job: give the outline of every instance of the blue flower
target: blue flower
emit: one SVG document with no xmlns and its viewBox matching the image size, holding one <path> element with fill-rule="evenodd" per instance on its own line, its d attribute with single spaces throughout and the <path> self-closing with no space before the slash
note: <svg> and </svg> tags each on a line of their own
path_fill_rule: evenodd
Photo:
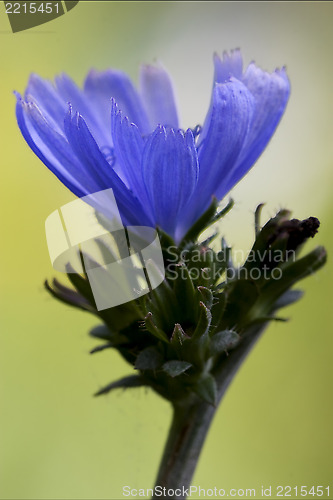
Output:
<svg viewBox="0 0 333 500">
<path fill-rule="evenodd" d="M 238 49 L 229 54 L 224 53 L 222 58 L 214 56 L 215 73 L 211 102 L 203 127 L 185 131 L 180 129 L 171 81 L 166 71 L 162 67 L 142 66 L 139 90 L 135 88 L 127 75 L 114 69 L 101 72 L 93 70 L 88 74 L 81 91 L 67 75 L 57 77 L 54 84 L 35 75 L 31 75 L 24 97 L 17 94 L 17 120 L 22 134 L 33 151 L 56 176 L 76 195 L 80 197 L 109 188 L 113 190 L 124 224 L 158 226 L 178 241 L 209 206 L 213 196 L 220 200 L 251 168 L 266 147 L 285 109 L 290 90 L 289 82 L 284 69 L 268 74 L 252 63 L 243 71 L 242 55 Z"/>
</svg>

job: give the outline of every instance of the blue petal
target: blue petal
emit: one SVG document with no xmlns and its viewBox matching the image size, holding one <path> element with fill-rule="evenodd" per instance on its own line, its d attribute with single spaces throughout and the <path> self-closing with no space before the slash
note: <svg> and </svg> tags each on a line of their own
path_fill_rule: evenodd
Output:
<svg viewBox="0 0 333 500">
<path fill-rule="evenodd" d="M 72 119 L 70 113 L 66 116 L 64 128 L 67 134 L 67 138 L 60 134 L 50 126 L 35 103 L 31 102 L 27 103 L 18 96 L 16 111 L 18 124 L 22 133 L 32 150 L 59 179 L 66 186 L 75 194 L 80 197 L 106 189 L 112 188 L 122 216 L 124 223 L 142 225 L 151 223 L 137 199 L 133 196 L 105 159 L 91 135 L 83 118 L 77 114 Z M 106 206 L 105 214 L 108 215 Z"/>
<path fill-rule="evenodd" d="M 256 161 L 263 151 L 271 138 L 285 110 L 288 100 L 290 92 L 290 85 L 284 69 L 275 71 L 274 73 L 270 74 L 263 71 L 252 63 L 247 69 L 243 78 L 244 83 L 254 97 L 255 105 L 255 109 L 253 119 L 248 137 L 244 145 L 243 150 L 232 173 L 218 195 L 222 196 L 227 192 L 240 180 Z"/>
<path fill-rule="evenodd" d="M 68 108 L 67 103 L 57 91 L 51 81 L 43 79 L 35 74 L 31 74 L 25 93 L 25 101 L 29 101 L 32 98 L 37 104 L 42 113 L 47 119 L 48 123 L 52 124 L 52 126 L 56 128 L 58 132 L 63 132 L 63 118 Z"/>
<path fill-rule="evenodd" d="M 177 217 L 190 198 L 194 190 L 198 180 L 198 167 L 197 156 L 192 133 L 189 129 L 185 135 L 180 131 L 167 130 L 163 127 L 159 126 L 147 141 L 143 155 L 143 163 L 142 167 L 144 179 L 151 205 L 155 214 L 156 223 L 165 231 L 171 235 L 173 235 L 178 222 Z"/>
<path fill-rule="evenodd" d="M 87 127 L 85 121 L 79 113 L 75 113 L 73 117 L 71 107 L 65 118 L 64 123 L 64 129 L 69 145 L 69 146 L 81 164 L 84 165 L 85 174 L 93 179 L 98 183 L 99 190 L 108 189 L 109 187 L 111 167 L 103 156 L 103 161 L 97 161 L 91 151 L 88 150 L 88 144 L 85 138 Z"/>
<path fill-rule="evenodd" d="M 179 125 L 172 84 L 168 73 L 161 67 L 157 67 L 149 65 L 145 65 L 141 67 L 140 80 L 140 86 L 142 98 L 148 113 L 148 115 L 152 129 L 154 129 L 158 125 L 166 126 L 177 129 Z"/>
<path fill-rule="evenodd" d="M 102 116 L 100 116 L 98 110 L 94 107 L 94 103 L 89 101 L 81 89 L 79 89 L 76 85 L 65 73 L 55 79 L 57 89 L 59 93 L 67 103 L 70 103 L 74 112 L 79 112 L 85 119 L 97 142 L 100 147 L 112 146 L 111 139 L 110 128 L 106 126 Z"/>
<path fill-rule="evenodd" d="M 241 53 L 239 49 L 235 49 L 229 54 L 226 52 L 223 53 L 223 60 L 217 55 L 219 54 L 214 54 L 214 70 L 215 68 L 214 77 L 214 82 L 219 83 L 224 83 L 228 81 L 230 77 L 234 77 L 241 80 L 243 71 L 243 62 Z"/>
<path fill-rule="evenodd" d="M 212 109 L 213 109 L 214 89 L 216 83 L 225 83 L 229 82 L 231 77 L 241 80 L 242 76 L 243 62 L 241 53 L 239 49 L 232 50 L 230 54 L 226 52 L 223 53 L 223 57 L 222 60 L 216 52 L 213 59 L 214 63 L 214 74 L 212 100 L 211 98 L 210 106 L 205 119 L 204 125 L 200 134 L 198 142 L 198 146 L 200 146 L 204 140 L 208 132 L 210 126 Z"/>
<path fill-rule="evenodd" d="M 82 116 L 76 115 L 73 119 L 67 117 L 65 126 L 69 142 L 75 153 L 85 167 L 86 171 L 94 174 L 99 181 L 104 183 L 100 186 L 100 190 L 109 188 L 113 189 L 115 198 L 119 208 L 120 213 L 125 224 L 152 225 L 151 221 L 140 203 L 114 171 L 105 158 L 89 130 Z M 93 192 L 98 190 L 90 190 Z"/>
<path fill-rule="evenodd" d="M 130 186 L 133 192 L 140 200 L 143 206 L 148 207 L 150 204 L 147 195 L 142 175 L 141 162 L 143 154 L 144 145 L 144 141 L 137 126 L 129 121 L 127 117 L 124 117 L 114 100 L 112 100 L 111 121 L 111 131 L 114 147 L 114 152 L 119 170 L 119 175 L 128 186 Z"/>
<path fill-rule="evenodd" d="M 205 138 L 199 149 L 199 158 L 200 172 L 198 185 L 200 189 L 187 211 L 189 219 L 188 225 L 192 224 L 210 204 L 213 195 L 218 197 L 226 178 L 230 175 L 240 153 L 248 133 L 253 113 L 254 105 L 253 97 L 243 84 L 233 78 L 230 82 L 222 84 L 216 84 L 214 89 L 210 123 L 206 125 L 207 129 Z"/>
<path fill-rule="evenodd" d="M 137 125 L 142 134 L 148 134 L 151 130 L 146 113 L 138 93 L 128 76 L 123 72 L 110 69 L 102 72 L 91 70 L 86 79 L 84 85 L 84 92 L 87 98 L 93 103 L 107 130 L 110 130 L 111 98 L 114 98 L 122 112 L 133 122 Z"/>
<path fill-rule="evenodd" d="M 26 102 L 17 94 L 16 114 L 19 127 L 28 144 L 34 152 L 43 162 L 59 179 L 64 184 L 75 194 L 80 197 L 88 194 L 86 187 L 87 179 L 84 171 L 72 153 L 69 145 L 65 138 L 52 129 L 43 117 L 36 104 Z M 99 186 L 95 186 L 97 191 Z M 92 184 L 95 181 L 91 180 Z"/>
</svg>

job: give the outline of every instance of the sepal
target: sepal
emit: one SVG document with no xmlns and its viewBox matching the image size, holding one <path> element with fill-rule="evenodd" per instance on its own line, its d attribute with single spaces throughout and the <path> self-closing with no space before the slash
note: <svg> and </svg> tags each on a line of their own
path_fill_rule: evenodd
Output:
<svg viewBox="0 0 333 500">
<path fill-rule="evenodd" d="M 226 352 L 231 349 L 237 346 L 240 340 L 240 337 L 238 333 L 232 330 L 225 330 L 215 333 L 211 339 L 210 348 L 210 352 L 212 356 L 213 356 L 223 353 L 221 352 Z"/>
<path fill-rule="evenodd" d="M 122 389 L 135 388 L 139 387 L 146 386 L 147 384 L 141 376 L 135 375 L 131 375 L 123 378 L 117 381 L 111 383 L 101 389 L 94 394 L 94 396 L 98 396 L 107 394 L 111 391 L 115 389 L 122 388 Z"/>
<path fill-rule="evenodd" d="M 275 309 L 279 309 L 293 304 L 297 302 L 304 296 L 304 292 L 301 290 L 289 290 L 282 295 L 281 295 L 279 299 L 275 302 L 275 306 L 274 304 Z"/>
<path fill-rule="evenodd" d="M 193 390 L 199 397 L 209 404 L 216 406 L 217 400 L 217 389 L 216 382 L 213 376 L 208 373 L 204 373 L 199 379 L 195 385 L 194 384 Z"/>
<path fill-rule="evenodd" d="M 202 286 L 198 286 L 197 289 L 199 300 L 210 310 L 213 304 L 214 298 L 214 296 L 212 292 L 209 288 Z"/>
<path fill-rule="evenodd" d="M 102 325 L 98 325 L 90 330 L 89 335 L 96 338 L 103 340 L 110 341 L 113 337 L 113 336 L 110 330 L 105 324 L 100 324 Z"/>
<path fill-rule="evenodd" d="M 170 340 L 171 344 L 172 345 L 177 349 L 178 346 L 182 346 L 185 340 L 190 339 L 189 335 L 187 335 L 179 323 L 176 323 Z"/>
<path fill-rule="evenodd" d="M 255 240 L 250 253 L 242 266 L 236 268 L 232 260 L 232 251 L 223 237 L 220 250 L 216 252 L 209 247 L 217 234 L 212 235 L 200 243 L 195 240 L 202 230 L 215 220 L 212 214 L 216 209 L 216 200 L 177 248 L 169 236 L 159 231 L 166 270 L 165 278 L 159 286 L 140 298 L 122 305 L 102 311 L 97 311 L 86 274 L 74 274 L 72 268 L 68 268 L 68 277 L 75 289 L 68 288 L 56 281 L 45 286 L 58 299 L 73 306 L 92 312 L 105 323 L 91 330 L 90 335 L 104 342 L 90 351 L 94 353 L 113 348 L 140 373 L 126 377 L 101 389 L 97 394 L 105 394 L 116 388 L 148 386 L 173 403 L 180 404 L 186 398 L 200 398 L 209 404 L 216 405 L 217 386 L 214 374 L 245 345 L 254 326 L 274 321 L 286 321 L 275 314 L 279 309 L 295 302 L 302 296 L 302 292 L 291 289 L 297 282 L 319 269 L 326 261 L 326 250 L 321 246 L 301 258 L 297 256 L 305 241 L 317 232 L 319 223 L 315 217 L 303 220 L 290 219 L 290 211 L 281 210 L 261 228 L 260 217 L 261 205 L 257 209 L 255 216 Z M 268 251 L 281 253 L 282 257 L 279 261 L 269 262 Z M 260 275 L 256 280 L 250 272 L 257 267 Z M 222 217 L 232 207 L 230 203 L 218 216 Z M 279 271 L 279 279 L 274 279 L 273 271 Z M 266 265 L 270 272 L 262 277 Z M 293 258 L 288 255 L 288 251 L 294 251 Z M 101 247 L 102 252 L 108 250 Z"/>
<path fill-rule="evenodd" d="M 147 330 L 154 336 L 158 339 L 164 341 L 164 342 L 168 342 L 168 338 L 165 332 L 161 329 L 157 327 L 153 320 L 153 314 L 150 312 L 148 312 L 144 319 Z"/>
<path fill-rule="evenodd" d="M 94 348 L 90 350 L 90 354 L 94 354 L 94 353 L 103 351 L 110 348 L 114 348 L 115 346 L 115 344 L 111 343 L 106 343 L 108 344 L 104 344 L 97 346 Z"/>
<path fill-rule="evenodd" d="M 137 357 L 135 363 L 134 367 L 139 370 L 143 371 L 148 370 L 156 370 L 162 366 L 163 360 L 163 356 L 158 348 L 154 346 L 150 346 L 141 351 Z"/>
<path fill-rule="evenodd" d="M 170 360 L 163 364 L 162 368 L 164 372 L 165 372 L 170 376 L 173 378 L 178 376 L 182 374 L 192 367 L 192 364 L 188 362 L 184 361 L 176 360 Z"/>
<path fill-rule="evenodd" d="M 200 313 L 197 325 L 195 330 L 192 336 L 191 337 L 192 340 L 196 340 L 200 338 L 207 337 L 211 323 L 212 315 L 208 307 L 202 302 L 199 303 Z"/>
<path fill-rule="evenodd" d="M 208 208 L 194 224 L 188 231 L 183 238 L 179 246 L 181 249 L 185 246 L 187 242 L 195 242 L 203 231 L 216 222 L 225 216 L 232 208 L 235 202 L 231 199 L 226 206 L 221 211 L 217 212 L 218 205 L 218 201 L 216 197 L 213 197 L 210 205 Z"/>
<path fill-rule="evenodd" d="M 94 308 L 93 308 L 88 300 L 78 292 L 60 283 L 57 279 L 53 279 L 52 284 L 45 280 L 44 285 L 45 289 L 54 297 L 67 305 L 69 305 L 85 311 L 94 312 Z"/>
</svg>

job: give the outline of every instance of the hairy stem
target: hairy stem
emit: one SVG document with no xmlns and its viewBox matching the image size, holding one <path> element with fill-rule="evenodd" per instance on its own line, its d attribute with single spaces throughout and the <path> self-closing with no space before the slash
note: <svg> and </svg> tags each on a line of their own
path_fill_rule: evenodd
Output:
<svg viewBox="0 0 333 500">
<path fill-rule="evenodd" d="M 215 407 L 193 397 L 174 405 L 174 411 L 173 418 L 157 478 L 156 485 L 165 489 L 165 497 L 172 499 L 186 499 L 188 493 L 186 489 L 190 487 L 193 475 L 197 466 L 198 460 L 216 410 L 234 376 L 244 360 L 266 327 L 266 323 L 261 325 L 249 328 L 238 347 L 232 351 L 223 360 L 215 370 L 214 375 L 217 383 L 218 391 L 217 406 Z M 181 489 L 172 496 L 168 490 L 174 490 Z M 161 497 L 153 496 L 153 500 Z"/>
</svg>

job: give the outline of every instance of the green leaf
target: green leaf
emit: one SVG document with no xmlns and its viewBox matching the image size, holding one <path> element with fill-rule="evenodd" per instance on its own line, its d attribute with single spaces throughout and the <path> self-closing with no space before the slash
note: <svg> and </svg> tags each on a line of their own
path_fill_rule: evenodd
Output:
<svg viewBox="0 0 333 500">
<path fill-rule="evenodd" d="M 214 355 L 219 354 L 232 348 L 236 346 L 240 340 L 240 336 L 236 332 L 232 330 L 224 330 L 217 333 L 212 337 L 210 346 L 211 354 Z"/>
<path fill-rule="evenodd" d="M 215 292 L 214 298 L 215 298 L 213 305 L 211 309 L 212 317 L 210 333 L 211 335 L 215 332 L 219 330 L 220 330 L 219 326 L 222 321 L 223 315 L 226 308 L 227 302 L 227 298 L 226 293 L 222 292 L 218 293 Z"/>
<path fill-rule="evenodd" d="M 207 228 L 219 220 L 223 217 L 230 211 L 234 204 L 232 198 L 228 203 L 226 207 L 225 207 L 217 213 L 216 213 L 218 206 L 218 202 L 216 198 L 212 196 L 212 200 L 211 204 L 201 217 L 198 219 L 185 235 L 180 244 L 180 248 L 183 248 L 185 244 L 189 241 L 196 241 L 201 233 Z"/>
<path fill-rule="evenodd" d="M 326 250 L 322 247 L 318 247 L 302 258 L 297 260 L 294 262 L 289 262 L 280 268 L 281 276 L 277 279 L 270 279 L 261 289 L 260 297 L 250 310 L 248 312 L 246 320 L 250 325 L 259 318 L 270 316 L 273 311 L 277 309 L 275 305 L 279 298 L 283 296 L 286 292 L 300 280 L 312 274 L 319 269 L 325 264 L 327 257 Z"/>
<path fill-rule="evenodd" d="M 91 354 L 101 351 L 109 347 L 113 347 L 118 348 L 125 345 L 129 342 L 128 338 L 124 335 L 122 335 L 115 331 L 113 331 L 105 325 L 101 324 L 93 328 L 89 333 L 90 336 L 96 338 L 107 341 L 107 344 L 103 344 L 95 348 L 90 351 Z"/>
<path fill-rule="evenodd" d="M 214 223 L 216 222 L 222 218 L 233 208 L 234 204 L 234 200 L 232 199 L 230 199 L 227 205 L 212 218 L 212 222 L 210 223 Z"/>
<path fill-rule="evenodd" d="M 257 237 L 261 229 L 260 220 L 262 210 L 265 204 L 266 203 L 262 203 L 258 205 L 255 212 L 255 236 Z"/>
<path fill-rule="evenodd" d="M 179 308 L 179 321 L 184 323 L 193 320 L 193 305 L 195 298 L 195 291 L 191 277 L 191 276 L 187 267 L 184 263 L 179 263 L 175 268 L 177 276 L 174 282 L 174 291 L 177 302 L 178 305 L 182 305 Z"/>
<path fill-rule="evenodd" d="M 119 258 L 114 252 L 112 248 L 110 248 L 107 244 L 103 239 L 104 238 L 96 238 L 94 241 L 100 251 L 102 259 L 101 264 L 103 265 L 112 263 L 117 261 Z"/>
<path fill-rule="evenodd" d="M 258 306 L 262 312 L 267 314 L 272 309 L 274 309 L 274 305 L 278 299 L 292 287 L 298 281 L 312 274 L 323 266 L 326 262 L 327 258 L 327 254 L 324 247 L 317 247 L 311 252 L 300 259 L 289 263 L 282 268 L 282 273 L 280 278 L 275 280 L 271 279 L 262 289 L 261 297 Z"/>
<path fill-rule="evenodd" d="M 198 396 L 211 405 L 216 406 L 217 398 L 217 388 L 216 383 L 214 378 L 211 374 L 205 373 L 207 374 L 202 375 L 198 382 L 194 385 L 193 390 Z"/>
<path fill-rule="evenodd" d="M 272 321 L 283 322 L 287 322 L 289 321 L 288 318 L 285 318 L 273 316 L 260 316 L 262 317 L 257 317 L 247 323 L 247 327 L 258 324 L 265 323 Z"/>
<path fill-rule="evenodd" d="M 181 346 L 185 340 L 190 338 L 184 331 L 181 326 L 181 325 L 177 323 L 175 326 L 170 340 L 172 345 L 177 346 Z"/>
<path fill-rule="evenodd" d="M 111 390 L 119 388 L 125 389 L 130 388 L 134 388 L 138 387 L 147 386 L 147 384 L 141 376 L 137 375 L 131 375 L 123 378 L 117 381 L 111 383 L 104 387 L 94 394 L 94 396 L 98 396 L 106 394 L 110 392 Z"/>
<path fill-rule="evenodd" d="M 216 212 L 218 205 L 217 198 L 213 197 L 211 204 L 209 207 L 194 224 L 189 230 L 183 238 L 179 246 L 181 249 L 189 241 L 196 241 L 198 237 L 206 228 L 212 221 Z"/>
<path fill-rule="evenodd" d="M 211 309 L 211 308 L 213 304 L 213 294 L 209 288 L 202 286 L 198 286 L 197 288 L 197 292 L 198 290 L 200 300 L 204 303 L 207 308 Z"/>
<path fill-rule="evenodd" d="M 88 300 L 75 290 L 72 289 L 63 285 L 56 279 L 54 279 L 51 286 L 47 280 L 43 283 L 46 289 L 53 297 L 64 303 L 73 307 L 78 308 L 82 310 L 91 312 L 96 313 L 95 309 L 91 305 Z"/>
<path fill-rule="evenodd" d="M 195 330 L 191 338 L 193 340 L 201 338 L 205 336 L 207 336 L 211 322 L 212 315 L 210 311 L 203 302 L 199 303 L 200 314 L 196 329 Z"/>
<path fill-rule="evenodd" d="M 176 297 L 172 288 L 168 282 L 165 279 L 158 287 L 151 291 L 150 298 L 147 302 L 146 307 L 154 316 L 154 322 L 159 329 L 168 332 L 173 330 L 175 324 L 178 320 L 179 314 L 178 313 L 181 307 L 180 303 L 176 299 Z"/>
<path fill-rule="evenodd" d="M 106 325 L 102 324 L 95 327 L 90 330 L 89 335 L 96 338 L 104 340 L 110 341 L 113 336 L 113 334 Z"/>
<path fill-rule="evenodd" d="M 176 377 L 180 375 L 190 368 L 193 365 L 190 363 L 185 361 L 175 360 L 171 360 L 163 364 L 162 368 L 166 373 L 172 377 Z"/>
<path fill-rule="evenodd" d="M 175 245 L 175 243 L 173 239 L 170 235 L 166 233 L 159 227 L 157 227 L 157 233 L 158 231 L 159 238 L 161 245 L 162 248 L 166 248 L 172 245 Z"/>
<path fill-rule="evenodd" d="M 274 307 L 275 310 L 288 306 L 296 302 L 302 298 L 304 294 L 305 293 L 301 290 L 289 290 L 286 292 L 275 302 Z"/>
<path fill-rule="evenodd" d="M 228 246 L 228 245 L 224 237 L 222 237 L 221 242 L 221 251 L 218 252 L 217 256 L 221 263 L 221 266 L 227 271 L 227 275 L 229 268 L 232 272 L 235 268 L 234 264 L 232 260 L 232 248 Z"/>
<path fill-rule="evenodd" d="M 135 322 L 143 320 L 143 313 L 139 309 L 135 300 L 127 303 L 118 305 L 118 306 L 103 310 L 98 312 L 99 315 L 108 326 L 114 330 L 122 330 Z"/>
<path fill-rule="evenodd" d="M 217 237 L 219 233 L 217 232 L 214 233 L 203 241 L 201 242 L 200 243 L 200 247 L 209 247 L 210 243 Z"/>
<path fill-rule="evenodd" d="M 288 220 L 291 214 L 291 212 L 287 210 L 280 210 L 273 219 L 272 218 L 266 223 L 258 234 L 247 259 L 243 267 L 249 271 L 253 268 L 261 267 L 263 263 L 261 258 L 267 253 L 267 249 L 271 246 L 270 245 L 276 238 L 277 233 L 280 226 L 282 224 Z"/>
<path fill-rule="evenodd" d="M 153 314 L 149 311 L 145 318 L 145 325 L 148 331 L 157 338 L 165 342 L 169 342 L 169 340 L 165 332 L 156 326 L 153 320 Z"/>
<path fill-rule="evenodd" d="M 226 307 L 219 327 L 221 330 L 233 328 L 237 325 L 240 328 L 246 320 L 246 315 L 258 298 L 259 294 L 258 288 L 254 282 L 241 279 L 230 283 L 226 291 L 227 295 L 226 299 L 227 301 Z"/>
<path fill-rule="evenodd" d="M 90 349 L 90 354 L 93 354 L 97 352 L 100 352 L 107 349 L 115 347 L 116 346 L 112 343 L 107 343 L 109 344 L 104 344 L 97 346 L 91 350 Z"/>
<path fill-rule="evenodd" d="M 136 359 L 135 368 L 141 370 L 155 370 L 161 367 L 163 362 L 163 358 L 159 350 L 155 346 L 151 346 L 146 348 L 140 352 Z"/>
<path fill-rule="evenodd" d="M 75 270 L 69 263 L 66 267 L 67 275 L 68 279 L 75 288 L 82 296 L 86 298 L 93 307 L 96 308 L 95 301 L 91 289 L 90 285 L 88 280 L 75 271 Z"/>
</svg>

